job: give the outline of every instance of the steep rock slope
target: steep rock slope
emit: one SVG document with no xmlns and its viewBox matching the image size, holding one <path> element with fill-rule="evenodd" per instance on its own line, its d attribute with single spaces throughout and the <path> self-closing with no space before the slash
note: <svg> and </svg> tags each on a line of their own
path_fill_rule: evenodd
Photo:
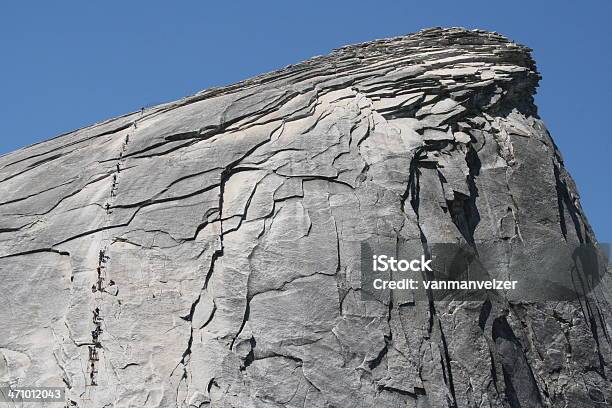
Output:
<svg viewBox="0 0 612 408">
<path fill-rule="evenodd" d="M 485 301 L 428 302 L 362 300 L 360 293 L 360 243 L 366 240 L 404 240 L 425 251 L 433 243 L 462 242 L 475 247 L 494 244 L 499 252 L 495 275 L 530 274 L 571 261 L 571 247 L 596 240 L 580 207 L 577 191 L 547 130 L 538 117 L 532 100 L 539 78 L 529 50 L 495 33 L 457 29 L 433 29 L 406 36 L 349 46 L 269 74 L 97 124 L 0 157 L 0 384 L 67 385 L 68 406 L 98 407 L 604 407 L 611 403 L 609 290 L 584 302 L 521 302 L 493 294 Z"/>
</svg>

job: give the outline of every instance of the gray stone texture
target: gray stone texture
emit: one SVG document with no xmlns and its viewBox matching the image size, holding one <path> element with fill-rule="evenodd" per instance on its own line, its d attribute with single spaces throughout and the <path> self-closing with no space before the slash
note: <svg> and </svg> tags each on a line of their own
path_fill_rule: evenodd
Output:
<svg viewBox="0 0 612 408">
<path fill-rule="evenodd" d="M 496 244 L 498 263 L 489 267 L 499 276 L 519 277 L 555 265 L 550 247 L 567 254 L 577 244 L 596 242 L 580 204 L 577 190 L 549 133 L 538 116 L 532 99 L 540 77 L 528 50 L 495 33 L 454 29 L 428 29 L 406 36 L 353 45 L 268 74 L 96 124 L 0 157 L 0 385 L 66 385 L 69 407 L 512 407 L 609 407 L 612 402 L 610 289 L 605 284 L 593 299 L 571 302 L 520 302 L 494 293 L 487 301 L 420 302 L 360 299 L 360 242 L 373 238 L 384 241 L 400 237 L 422 249 L 433 243 L 456 242 Z"/>
</svg>

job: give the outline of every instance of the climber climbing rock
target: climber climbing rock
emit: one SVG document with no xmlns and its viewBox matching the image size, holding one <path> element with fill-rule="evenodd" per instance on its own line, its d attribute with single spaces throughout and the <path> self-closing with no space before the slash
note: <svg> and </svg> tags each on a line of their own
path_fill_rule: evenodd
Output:
<svg viewBox="0 0 612 408">
<path fill-rule="evenodd" d="M 89 359 L 92 363 L 95 361 L 99 361 L 99 356 L 96 348 L 92 346 L 89 346 Z"/>
<path fill-rule="evenodd" d="M 96 326 L 96 327 L 91 333 L 94 346 L 99 348 L 101 347 L 101 343 L 99 341 L 99 337 L 100 335 L 103 331 L 99 325 Z"/>
<path fill-rule="evenodd" d="M 92 360 L 91 367 L 90 378 L 92 387 L 93 386 L 97 386 L 97 384 L 95 380 L 95 373 L 96 375 L 98 371 L 95 369 L 93 361 Z"/>
<path fill-rule="evenodd" d="M 100 276 L 99 275 L 97 282 L 97 290 L 101 292 L 102 292 L 104 288 L 103 289 L 103 284 L 104 278 L 103 278 Z"/>
</svg>

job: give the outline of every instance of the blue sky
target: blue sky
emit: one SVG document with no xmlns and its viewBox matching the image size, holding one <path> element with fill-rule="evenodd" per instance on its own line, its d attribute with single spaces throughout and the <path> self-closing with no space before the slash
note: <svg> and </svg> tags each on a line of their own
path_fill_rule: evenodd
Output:
<svg viewBox="0 0 612 408">
<path fill-rule="evenodd" d="M 543 79 L 536 98 L 542 116 L 563 154 L 567 166 L 578 184 L 583 205 L 600 241 L 612 242 L 612 222 L 608 214 L 612 206 L 610 113 L 612 96 L 612 36 L 609 31 L 612 3 L 608 1 L 554 2 L 513 0 L 504 2 L 484 1 L 314 1 L 303 2 L 279 1 L 179 1 L 36 2 L 25 0 L 18 2 L 2 2 L 0 8 L 0 154 L 101 120 L 146 106 L 176 99 L 209 87 L 228 84 L 320 54 L 342 45 L 408 33 L 432 26 L 459 26 L 497 31 L 532 48 Z"/>
</svg>

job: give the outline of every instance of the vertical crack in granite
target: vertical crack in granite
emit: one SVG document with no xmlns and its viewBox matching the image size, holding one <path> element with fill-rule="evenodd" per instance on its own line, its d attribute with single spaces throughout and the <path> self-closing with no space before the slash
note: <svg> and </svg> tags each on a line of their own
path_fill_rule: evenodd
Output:
<svg viewBox="0 0 612 408">
<path fill-rule="evenodd" d="M 609 279 L 600 284 L 582 270 L 588 259 L 577 248 L 597 242 L 581 207 L 577 190 L 549 133 L 538 116 L 533 97 L 540 78 L 528 49 L 497 34 L 475 30 L 433 28 L 405 36 L 348 46 L 284 69 L 93 125 L 0 157 L 0 274 L 4 296 L 0 301 L 0 385 L 67 385 L 68 407 L 457 407 L 604 407 L 612 402 Z M 368 240 L 380 243 L 431 255 L 441 243 L 464 245 L 486 263 L 486 274 L 495 279 L 519 279 L 551 271 L 570 273 L 576 290 L 593 290 L 590 298 L 555 302 L 524 301 L 493 290 L 479 301 L 439 301 L 430 288 L 420 300 L 415 294 L 392 290 L 378 299 L 362 298 L 360 244 Z M 431 281 L 433 273 L 423 270 L 421 278 Z"/>
</svg>

